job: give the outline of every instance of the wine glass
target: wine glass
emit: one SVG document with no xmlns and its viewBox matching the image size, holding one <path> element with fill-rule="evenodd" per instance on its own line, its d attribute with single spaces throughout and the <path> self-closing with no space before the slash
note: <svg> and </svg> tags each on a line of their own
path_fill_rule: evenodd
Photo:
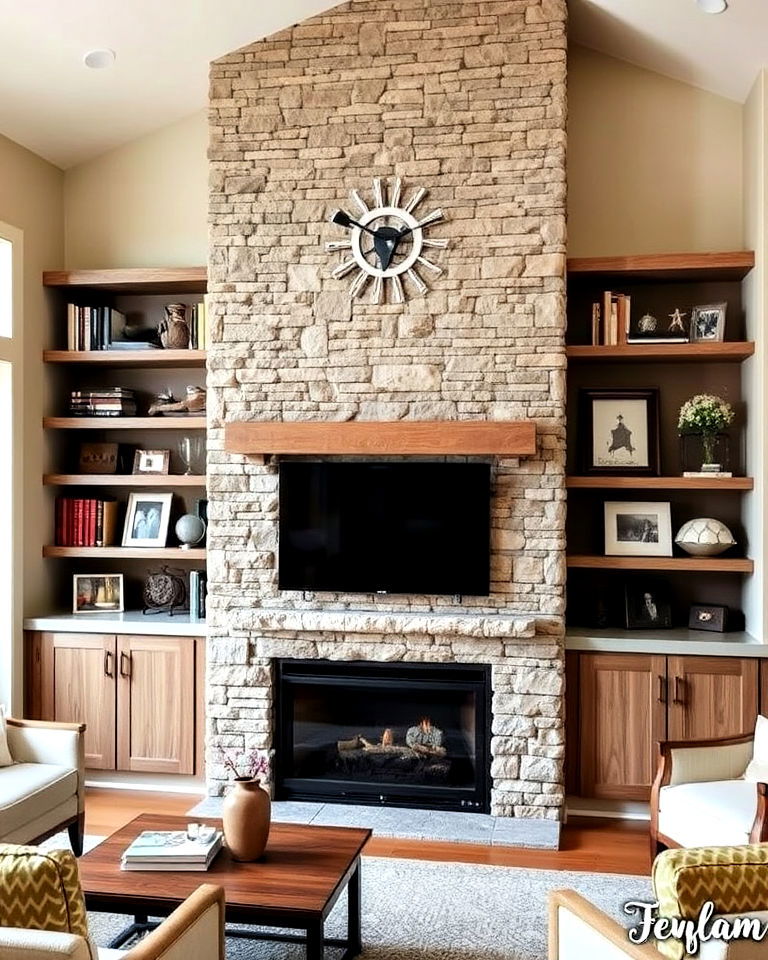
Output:
<svg viewBox="0 0 768 960">
<path fill-rule="evenodd" d="M 185 437 L 178 441 L 177 446 L 178 454 L 185 468 L 184 475 L 201 474 L 201 462 L 205 454 L 205 445 L 203 437 Z"/>
</svg>

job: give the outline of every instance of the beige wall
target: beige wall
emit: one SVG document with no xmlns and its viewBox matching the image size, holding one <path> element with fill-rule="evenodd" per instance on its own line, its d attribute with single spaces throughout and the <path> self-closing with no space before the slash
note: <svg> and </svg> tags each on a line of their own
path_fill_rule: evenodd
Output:
<svg viewBox="0 0 768 960">
<path fill-rule="evenodd" d="M 742 219 L 742 105 L 576 45 L 569 52 L 569 111 L 567 164 L 569 187 L 569 256 L 741 249 L 743 242 Z"/>
<path fill-rule="evenodd" d="M 44 504 L 41 477 L 44 467 L 41 421 L 47 399 L 41 386 L 43 382 L 41 355 L 49 334 L 47 298 L 41 284 L 42 270 L 59 268 L 63 261 L 63 173 L 57 168 L 6 138 L 0 136 L 0 220 L 23 231 L 23 323 L 21 332 L 23 352 L 22 369 L 14 372 L 22 378 L 20 386 L 23 401 L 14 412 L 16 428 L 21 431 L 23 456 L 17 459 L 13 478 L 21 501 L 23 553 L 22 595 L 17 598 L 25 613 L 33 613 L 44 601 L 47 591 L 45 566 L 41 558 L 40 545 L 50 539 L 50 515 Z M 11 699 L 12 708 L 20 709 L 21 657 L 20 610 L 18 610 L 13 652 L 13 698 L 6 672 L 0 668 L 0 702 Z"/>
<path fill-rule="evenodd" d="M 205 110 L 67 171 L 65 175 L 65 239 L 67 267 L 156 266 L 203 265 L 207 257 L 207 124 Z"/>
</svg>

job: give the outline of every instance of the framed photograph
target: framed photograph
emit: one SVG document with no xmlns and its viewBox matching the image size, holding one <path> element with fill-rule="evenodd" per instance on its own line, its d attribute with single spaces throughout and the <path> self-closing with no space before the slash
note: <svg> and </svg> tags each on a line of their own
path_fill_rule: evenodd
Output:
<svg viewBox="0 0 768 960">
<path fill-rule="evenodd" d="M 614 390 L 608 389 L 595 389 L 580 391 L 580 437 L 583 473 L 604 474 L 659 475 L 659 406 L 657 389 Z"/>
<path fill-rule="evenodd" d="M 690 338 L 691 342 L 722 342 L 725 336 L 726 302 L 693 307 L 691 315 Z"/>
<path fill-rule="evenodd" d="M 672 539 L 670 502 L 606 502 L 604 506 L 605 510 L 605 556 L 672 556 Z"/>
<path fill-rule="evenodd" d="M 122 541 L 123 547 L 166 547 L 173 493 L 169 492 L 134 492 L 129 495 Z"/>
<path fill-rule="evenodd" d="M 728 615 L 728 608 L 721 605 L 693 604 L 690 609 L 688 629 L 716 632 L 723 632 L 727 631 Z"/>
<path fill-rule="evenodd" d="M 78 614 L 116 612 L 122 612 L 124 608 L 123 574 L 107 574 L 103 575 L 73 575 L 73 613 Z"/>
<path fill-rule="evenodd" d="M 170 450 L 136 450 L 134 457 L 133 468 L 133 474 L 167 475 L 169 472 L 170 454 Z"/>
<path fill-rule="evenodd" d="M 117 470 L 119 447 L 118 443 L 98 442 L 85 442 L 80 444 L 79 461 L 79 471 L 81 474 L 98 475 L 115 474 Z"/>
<path fill-rule="evenodd" d="M 625 626 L 627 630 L 640 629 L 668 629 L 672 627 L 671 606 L 666 592 L 663 586 L 653 581 L 629 583 L 625 585 Z"/>
</svg>

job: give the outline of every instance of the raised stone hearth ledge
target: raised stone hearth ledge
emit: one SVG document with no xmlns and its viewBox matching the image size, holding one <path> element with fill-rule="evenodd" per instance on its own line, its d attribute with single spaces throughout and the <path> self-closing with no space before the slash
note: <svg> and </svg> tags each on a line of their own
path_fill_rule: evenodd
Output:
<svg viewBox="0 0 768 960">
<path fill-rule="evenodd" d="M 244 610 L 229 610 L 225 616 L 229 628 L 259 632 L 326 633 L 395 635 L 417 635 L 486 638 L 531 639 L 542 633 L 562 633 L 562 627 L 557 621 L 539 617 L 527 616 L 438 613 L 380 613 L 364 610 L 302 610 L 278 608 L 259 608 Z"/>
</svg>

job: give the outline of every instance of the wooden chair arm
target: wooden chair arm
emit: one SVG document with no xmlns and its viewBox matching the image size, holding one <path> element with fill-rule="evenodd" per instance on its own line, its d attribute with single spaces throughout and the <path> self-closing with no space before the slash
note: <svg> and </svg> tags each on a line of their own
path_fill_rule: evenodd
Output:
<svg viewBox="0 0 768 960">
<path fill-rule="evenodd" d="M 6 717 L 6 723 L 11 726 L 19 728 L 60 730 L 72 731 L 80 733 L 84 733 L 86 728 L 86 723 L 68 723 L 49 721 L 39 721 Z"/>
<path fill-rule="evenodd" d="M 561 908 L 579 920 L 601 941 L 601 957 L 624 957 L 633 960 L 660 960 L 661 955 L 653 943 L 633 944 L 628 937 L 627 930 L 620 924 L 582 896 L 572 890 L 554 890 L 549 897 L 549 933 L 548 956 L 549 960 L 566 960 L 570 957 L 582 958 L 591 954 L 595 944 L 574 943 L 561 939 L 559 925 Z"/>
</svg>

